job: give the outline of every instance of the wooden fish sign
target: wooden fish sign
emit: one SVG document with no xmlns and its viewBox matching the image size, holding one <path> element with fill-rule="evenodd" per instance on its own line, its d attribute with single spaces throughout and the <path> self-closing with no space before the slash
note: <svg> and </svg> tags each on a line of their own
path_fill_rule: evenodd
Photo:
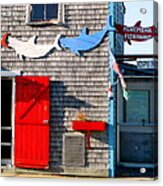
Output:
<svg viewBox="0 0 163 186">
<path fill-rule="evenodd" d="M 45 57 L 48 53 L 54 49 L 60 50 L 63 49 L 68 49 L 75 54 L 79 56 L 83 53 L 81 52 L 89 51 L 93 49 L 99 45 L 105 37 L 106 33 L 111 31 L 115 31 L 115 27 L 113 25 L 113 20 L 111 16 L 107 16 L 107 23 L 105 27 L 101 30 L 100 31 L 90 35 L 88 33 L 88 28 L 84 28 L 81 32 L 79 36 L 72 38 L 63 37 L 61 38 L 60 39 L 61 35 L 57 35 L 57 36 L 53 44 L 49 45 L 40 45 L 36 43 L 36 36 L 31 37 L 28 41 L 24 42 L 25 41 L 21 41 L 16 38 L 12 37 L 9 33 L 5 33 L 2 38 L 1 42 L 1 46 L 13 48 L 21 59 L 25 57 L 32 58 L 40 58 Z"/>
<path fill-rule="evenodd" d="M 36 42 L 36 36 L 31 37 L 28 41 L 25 42 L 17 39 L 17 38 L 12 37 L 10 33 L 5 33 L 2 38 L 1 41 L 1 46 L 5 47 L 6 48 L 13 48 L 16 52 L 18 56 L 22 59 L 27 57 L 28 58 L 40 58 L 44 57 L 54 49 L 59 50 L 61 50 L 61 46 L 60 48 L 59 43 L 60 35 L 57 35 L 53 43 L 48 45 L 49 44 L 44 45 L 38 44 Z"/>
<path fill-rule="evenodd" d="M 122 35 L 123 35 L 124 39 L 124 41 L 127 41 L 130 46 L 131 44 L 131 40 L 135 41 L 140 42 L 146 41 L 154 37 L 157 42 L 158 38 L 158 34 L 157 29 L 155 26 L 146 27 L 142 27 L 141 25 L 141 21 L 138 21 L 133 27 L 129 27 L 125 25 L 116 24 L 115 26 L 116 28 L 116 32 Z"/>
<path fill-rule="evenodd" d="M 60 41 L 60 46 L 64 49 L 68 49 L 73 53 L 79 56 L 82 55 L 82 52 L 89 51 L 93 49 L 99 45 L 101 43 L 105 36 L 107 32 L 115 31 L 115 27 L 113 27 L 113 21 L 111 16 L 108 16 L 107 19 L 107 25 L 101 30 L 100 31 L 90 35 L 88 33 L 88 28 L 84 28 L 81 32 L 79 36 L 71 38 L 60 38 L 59 43 Z"/>
</svg>

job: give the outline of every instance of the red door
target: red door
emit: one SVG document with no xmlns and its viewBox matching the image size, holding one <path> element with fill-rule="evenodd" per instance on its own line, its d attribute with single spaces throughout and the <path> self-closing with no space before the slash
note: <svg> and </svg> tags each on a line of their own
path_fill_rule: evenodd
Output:
<svg viewBox="0 0 163 186">
<path fill-rule="evenodd" d="M 49 159 L 49 77 L 21 76 L 16 78 L 16 98 L 15 121 L 15 167 L 36 168 L 47 168 Z"/>
</svg>

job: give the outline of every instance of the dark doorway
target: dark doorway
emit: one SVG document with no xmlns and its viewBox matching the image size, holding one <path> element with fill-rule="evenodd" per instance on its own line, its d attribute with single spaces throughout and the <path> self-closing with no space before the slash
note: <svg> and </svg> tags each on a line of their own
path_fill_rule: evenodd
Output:
<svg viewBox="0 0 163 186">
<path fill-rule="evenodd" d="M 116 173 L 118 177 L 157 177 L 157 170 L 158 154 L 157 143 L 158 145 L 157 138 L 157 119 L 156 102 L 155 97 L 157 93 L 155 89 L 154 78 L 148 78 L 150 77 L 142 78 L 142 77 L 138 79 L 129 77 L 128 79 L 126 78 L 129 96 L 130 96 L 129 101 L 126 102 L 122 97 L 121 91 L 118 91 L 119 99 L 117 103 L 118 117 L 117 116 L 118 126 L 118 133 L 117 147 L 118 145 L 117 154 L 117 168 Z"/>
<path fill-rule="evenodd" d="M 12 127 L 11 123 L 12 107 L 12 80 L 10 79 L 2 79 L 1 82 L 1 161 L 2 159 L 1 164 L 4 165 L 11 164 L 11 160 L 12 144 Z"/>
</svg>

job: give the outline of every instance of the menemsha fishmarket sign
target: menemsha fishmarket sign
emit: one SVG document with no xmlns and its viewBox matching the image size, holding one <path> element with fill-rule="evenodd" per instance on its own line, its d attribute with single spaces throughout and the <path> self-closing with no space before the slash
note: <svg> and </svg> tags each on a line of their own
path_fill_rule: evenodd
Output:
<svg viewBox="0 0 163 186">
<path fill-rule="evenodd" d="M 131 27 L 124 25 L 117 24 L 115 25 L 116 29 L 116 32 L 122 35 L 123 35 L 124 39 L 124 41 L 127 41 L 130 46 L 132 44 L 131 41 L 131 40 L 139 42 L 142 42 L 150 39 L 155 38 L 156 42 L 158 39 L 158 33 L 157 29 L 154 25 L 152 26 L 146 27 L 142 27 L 141 25 L 141 21 L 138 21 L 135 25 Z"/>
</svg>

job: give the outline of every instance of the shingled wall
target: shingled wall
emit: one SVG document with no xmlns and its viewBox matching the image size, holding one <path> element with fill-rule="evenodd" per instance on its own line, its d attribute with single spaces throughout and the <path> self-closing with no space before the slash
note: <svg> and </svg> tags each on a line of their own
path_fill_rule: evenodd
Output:
<svg viewBox="0 0 163 186">
<path fill-rule="evenodd" d="M 72 121 L 78 112 L 82 110 L 86 113 L 88 119 L 104 121 L 108 122 L 108 100 L 107 96 L 109 72 L 108 61 L 108 37 L 106 37 L 100 46 L 95 49 L 84 54 L 84 57 L 80 57 L 76 56 L 67 50 L 63 51 L 55 51 L 47 57 L 43 59 L 27 59 L 24 61 L 20 60 L 13 49 L 8 49 L 2 48 L 1 53 L 2 67 L 8 70 L 14 70 L 23 71 L 25 75 L 50 76 L 50 96 L 51 108 L 50 129 L 51 134 L 50 139 L 50 169 L 56 171 L 60 170 L 64 171 L 64 166 L 62 166 L 62 156 L 63 134 L 68 133 L 77 133 L 72 130 Z M 51 43 L 55 39 L 56 35 L 60 33 L 68 37 L 76 37 L 84 27 L 88 27 L 91 33 L 101 30 L 106 23 L 106 17 L 108 13 L 108 3 L 104 3 L 64 4 L 65 16 L 65 22 L 68 27 L 54 25 L 48 26 L 31 26 L 26 24 L 26 5 L 1 5 L 1 33 L 10 32 L 12 36 L 20 39 L 24 41 L 28 40 L 31 36 L 36 35 L 38 36 L 38 43 L 46 44 Z M 77 168 L 74 167 L 66 168 L 66 173 L 71 172 L 75 174 L 76 171 L 85 173 L 92 172 L 94 176 L 98 175 L 107 176 L 108 172 L 108 159 L 109 155 L 108 148 L 108 137 L 107 130 L 104 132 L 93 132 L 91 136 L 91 144 L 92 148 L 86 151 L 86 162 L 85 167 Z"/>
</svg>

